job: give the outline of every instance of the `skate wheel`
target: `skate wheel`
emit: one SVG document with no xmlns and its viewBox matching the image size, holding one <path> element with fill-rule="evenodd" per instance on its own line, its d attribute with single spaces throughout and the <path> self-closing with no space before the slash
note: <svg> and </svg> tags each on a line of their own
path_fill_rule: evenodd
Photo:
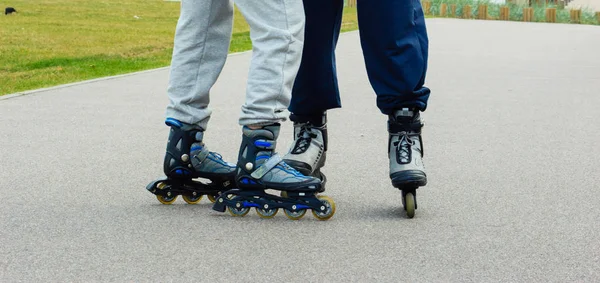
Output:
<svg viewBox="0 0 600 283">
<path fill-rule="evenodd" d="M 212 202 L 210 203 L 215 203 L 217 198 L 218 198 L 218 196 L 212 195 L 207 195 L 208 200 Z"/>
<path fill-rule="evenodd" d="M 327 220 L 329 219 L 335 214 L 336 208 L 335 202 L 330 198 L 326 196 L 319 196 L 317 197 L 325 208 L 325 210 L 323 211 L 318 211 L 313 209 L 312 212 L 313 216 L 319 220 Z"/>
<path fill-rule="evenodd" d="M 277 214 L 278 210 L 278 208 L 270 209 L 256 208 L 256 213 L 262 218 L 268 219 L 272 218 Z"/>
<path fill-rule="evenodd" d="M 185 202 L 189 204 L 198 204 L 201 200 L 203 196 L 200 193 L 199 196 L 193 197 L 195 196 L 190 196 L 184 195 L 182 196 Z"/>
<path fill-rule="evenodd" d="M 416 202 L 414 194 L 411 192 L 407 193 L 406 193 L 403 199 L 404 208 L 407 214 L 408 218 L 413 218 L 415 214 L 415 204 Z"/>
<path fill-rule="evenodd" d="M 169 197 L 167 196 L 158 195 L 156 196 L 158 200 L 158 201 L 162 203 L 163 204 L 168 205 L 172 204 L 176 201 L 177 197 L 177 195 Z"/>
<path fill-rule="evenodd" d="M 293 211 L 289 211 L 291 210 L 284 209 L 284 212 L 287 217 L 292 220 L 298 220 L 302 218 L 306 213 L 306 210 L 304 209 Z"/>
<path fill-rule="evenodd" d="M 230 214 L 231 215 L 235 217 L 242 217 L 246 215 L 247 215 L 250 209 L 247 207 L 239 207 L 241 208 L 232 207 L 228 206 L 227 209 Z"/>
</svg>

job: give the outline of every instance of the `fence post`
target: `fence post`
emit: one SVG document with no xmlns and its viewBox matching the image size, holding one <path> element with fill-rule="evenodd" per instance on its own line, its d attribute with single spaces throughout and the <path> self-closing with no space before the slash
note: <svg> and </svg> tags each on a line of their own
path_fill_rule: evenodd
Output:
<svg viewBox="0 0 600 283">
<path fill-rule="evenodd" d="M 447 14 L 447 5 L 446 3 L 442 3 L 440 6 L 440 15 L 441 17 L 445 17 Z"/>
<path fill-rule="evenodd" d="M 467 19 L 471 18 L 471 6 L 469 5 L 465 5 L 463 8 L 463 18 Z"/>
<path fill-rule="evenodd" d="M 504 6 L 500 8 L 500 20 L 508 21 L 510 18 L 510 8 L 508 6 Z"/>
<path fill-rule="evenodd" d="M 423 5 L 422 6 L 425 15 L 430 15 L 431 2 L 427 1 L 422 2 Z"/>
<path fill-rule="evenodd" d="M 456 13 L 457 5 L 455 4 L 451 4 L 451 15 L 452 17 L 456 17 Z"/>
<path fill-rule="evenodd" d="M 598 23 L 600 23 L 600 12 L 596 12 L 595 14 L 596 16 L 596 20 L 597 18 Z"/>
<path fill-rule="evenodd" d="M 556 8 L 547 8 L 546 11 L 546 22 L 551 23 L 555 23 L 556 21 Z"/>
<path fill-rule="evenodd" d="M 579 10 L 570 10 L 570 17 L 572 22 L 575 23 L 580 23 L 581 11 L 581 10 L 577 9 Z"/>
<path fill-rule="evenodd" d="M 478 10 L 478 19 L 483 20 L 487 20 L 488 16 L 488 6 L 486 5 L 479 5 Z"/>
<path fill-rule="evenodd" d="M 532 22 L 533 20 L 533 8 L 529 7 L 525 7 L 524 9 L 523 7 L 523 21 L 526 22 Z"/>
</svg>

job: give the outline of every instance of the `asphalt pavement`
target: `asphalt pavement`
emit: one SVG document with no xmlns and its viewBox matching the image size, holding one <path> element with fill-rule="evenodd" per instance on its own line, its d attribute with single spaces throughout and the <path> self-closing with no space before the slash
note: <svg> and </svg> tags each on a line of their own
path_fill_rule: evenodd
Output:
<svg viewBox="0 0 600 283">
<path fill-rule="evenodd" d="M 337 52 L 338 69 L 343 108 L 329 112 L 329 149 L 325 173 L 329 179 L 326 194 L 335 200 L 338 212 L 328 221 L 318 221 L 309 214 L 299 221 L 288 220 L 281 212 L 272 219 L 260 219 L 253 210 L 243 219 L 213 211 L 208 200 L 192 206 L 179 199 L 174 205 L 162 205 L 144 187 L 162 174 L 162 161 L 169 129 L 163 124 L 169 69 L 161 69 L 0 98 L 0 282 L 234 282 L 266 281 L 279 282 L 598 282 L 600 278 L 600 60 L 600 27 L 594 26 L 444 19 L 428 19 L 430 60 L 426 85 L 432 89 L 429 107 L 424 113 L 425 162 L 429 183 L 417 191 L 418 207 L 414 219 L 407 219 L 401 205 L 400 192 L 392 187 L 388 175 L 386 117 L 375 107 L 375 96 L 368 82 L 357 31 L 342 34 Z M 242 135 L 238 123 L 251 53 L 231 55 L 211 95 L 212 118 L 205 136 L 208 147 L 234 162 Z M 284 123 L 277 150 L 283 154 L 292 140 L 291 122 Z"/>
</svg>

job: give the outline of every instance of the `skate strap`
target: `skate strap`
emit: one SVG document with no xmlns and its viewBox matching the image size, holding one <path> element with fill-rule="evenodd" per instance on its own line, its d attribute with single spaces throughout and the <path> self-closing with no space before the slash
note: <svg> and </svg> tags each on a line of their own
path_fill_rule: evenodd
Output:
<svg viewBox="0 0 600 283">
<path fill-rule="evenodd" d="M 391 134 L 404 132 L 408 132 L 421 133 L 421 129 L 424 125 L 423 123 L 419 122 L 410 123 L 402 124 L 389 121 L 388 122 L 388 132 Z"/>
<path fill-rule="evenodd" d="M 254 179 L 260 179 L 273 168 L 282 161 L 282 159 L 279 155 L 279 154 L 275 153 L 274 155 L 270 157 L 267 161 L 257 168 L 251 175 Z"/>
<path fill-rule="evenodd" d="M 208 150 L 202 149 L 198 154 L 193 157 L 197 160 L 198 160 L 199 163 L 202 163 L 207 158 L 210 153 Z"/>
</svg>

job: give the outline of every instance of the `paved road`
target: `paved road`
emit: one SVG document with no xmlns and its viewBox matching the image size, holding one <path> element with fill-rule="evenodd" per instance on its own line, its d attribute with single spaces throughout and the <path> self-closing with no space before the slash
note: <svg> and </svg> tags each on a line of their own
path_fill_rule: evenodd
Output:
<svg viewBox="0 0 600 283">
<path fill-rule="evenodd" d="M 600 280 L 600 122 L 600 55 L 600 27 L 571 25 L 434 19 L 428 21 L 431 40 L 431 59 L 427 84 L 434 90 L 426 117 L 425 148 L 429 185 L 418 191 L 419 208 L 414 219 L 406 219 L 400 203 L 400 195 L 387 178 L 385 117 L 379 114 L 364 69 L 357 32 L 342 35 L 338 49 L 339 73 L 344 108 L 330 112 L 330 150 L 326 169 L 329 179 L 327 195 L 335 199 L 339 210 L 331 221 L 321 222 L 309 217 L 293 222 L 281 214 L 270 220 L 262 220 L 253 212 L 242 219 L 212 211 L 207 200 L 198 205 L 186 205 L 181 199 L 171 206 L 162 205 L 143 187 L 159 175 L 168 129 L 162 125 L 168 70 L 164 69 L 0 100 L 0 195 L 0 282 L 96 281 L 275 281 L 345 282 L 349 281 L 416 282 L 507 282 L 591 282 Z M 237 123 L 250 54 L 232 55 L 213 91 L 212 106 L 215 111 L 206 136 L 208 145 L 233 161 L 241 138 Z M 279 151 L 284 151 L 292 140 L 289 122 L 281 135 Z"/>
</svg>

